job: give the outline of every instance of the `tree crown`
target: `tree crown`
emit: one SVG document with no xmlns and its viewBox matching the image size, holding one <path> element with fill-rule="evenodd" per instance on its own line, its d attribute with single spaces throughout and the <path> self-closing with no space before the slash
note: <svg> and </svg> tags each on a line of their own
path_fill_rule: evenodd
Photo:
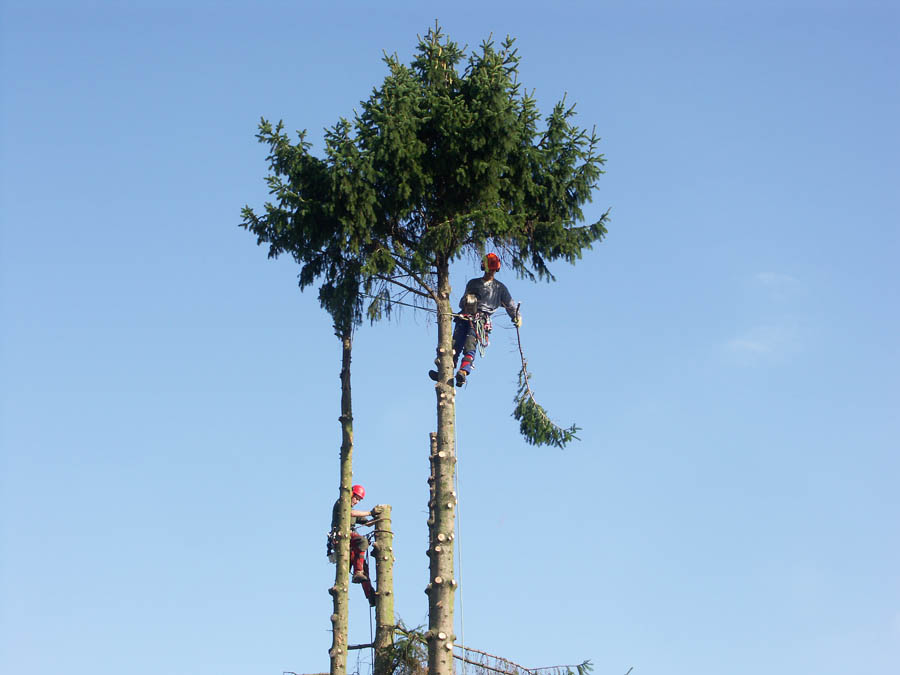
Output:
<svg viewBox="0 0 900 675">
<path fill-rule="evenodd" d="M 582 225 L 584 204 L 589 202 L 605 160 L 597 151 L 599 137 L 573 124 L 574 107 L 559 101 L 543 123 L 533 95 L 524 91 L 518 81 L 519 55 L 508 36 L 498 48 L 489 38 L 469 57 L 436 26 L 420 39 L 411 65 L 403 65 L 395 55 L 384 56 L 389 73 L 350 121 L 343 117 L 325 133 L 325 158 L 312 156 L 305 132 L 292 144 L 280 122 L 275 126 L 261 119 L 257 138 L 270 147 L 268 186 L 277 201 L 267 204 L 261 217 L 245 206 L 243 225 L 269 246 L 270 257 L 290 252 L 301 265 L 300 285 L 305 287 L 321 276 L 320 301 L 330 311 L 358 321 L 362 314 L 357 289 L 361 283 L 387 301 L 390 281 L 401 281 L 401 291 L 435 296 L 430 279 L 438 264 L 447 263 L 469 253 L 480 257 L 488 248 L 499 251 L 508 265 L 523 277 L 553 279 L 547 263 L 561 258 L 574 263 L 591 244 L 605 236 L 606 213 L 592 224 Z"/>
</svg>

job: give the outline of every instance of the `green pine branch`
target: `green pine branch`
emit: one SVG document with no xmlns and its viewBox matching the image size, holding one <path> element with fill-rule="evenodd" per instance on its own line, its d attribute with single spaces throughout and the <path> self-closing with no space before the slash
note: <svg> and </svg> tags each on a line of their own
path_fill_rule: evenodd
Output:
<svg viewBox="0 0 900 675">
<path fill-rule="evenodd" d="M 579 440 L 576 434 L 581 428 L 574 424 L 567 428 L 563 428 L 553 422 L 545 410 L 536 400 L 530 387 L 529 380 L 531 374 L 527 372 L 525 360 L 519 373 L 519 385 L 517 393 L 514 399 L 515 407 L 512 415 L 520 424 L 520 432 L 529 444 L 536 445 L 551 445 L 562 449 L 573 440 Z"/>
<path fill-rule="evenodd" d="M 552 445 L 561 449 L 573 440 L 579 440 L 575 433 L 581 429 L 574 424 L 567 428 L 563 428 L 553 422 L 543 407 L 537 403 L 530 385 L 529 379 L 531 375 L 527 369 L 527 364 L 522 347 L 519 325 L 516 325 L 517 342 L 522 365 L 519 374 L 519 383 L 517 393 L 514 399 L 515 405 L 513 416 L 520 424 L 520 432 L 529 444 L 536 445 Z M 577 675 L 585 675 L 580 671 Z"/>
</svg>

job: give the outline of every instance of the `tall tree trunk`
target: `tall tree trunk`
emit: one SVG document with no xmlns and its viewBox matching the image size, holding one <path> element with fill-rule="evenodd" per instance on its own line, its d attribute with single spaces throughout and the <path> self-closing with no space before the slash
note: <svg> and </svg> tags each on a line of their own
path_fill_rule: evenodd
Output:
<svg viewBox="0 0 900 675">
<path fill-rule="evenodd" d="M 373 514 L 377 520 L 375 527 L 375 540 L 372 552 L 376 562 L 376 571 L 377 585 L 375 615 L 376 619 L 376 629 L 374 641 L 375 654 L 374 671 L 375 675 L 389 675 L 392 671 L 390 649 L 392 645 L 395 626 L 393 586 L 393 568 L 394 558 L 392 545 L 393 537 L 391 518 L 391 506 L 383 504 L 374 507 Z"/>
<path fill-rule="evenodd" d="M 450 305 L 449 261 L 441 258 L 437 265 L 438 295 L 438 344 L 436 361 L 440 378 L 435 386 L 437 402 L 437 433 L 432 435 L 430 458 L 431 466 L 431 498 L 429 504 L 429 530 L 430 582 L 426 589 L 429 599 L 429 630 L 427 634 L 429 675 L 452 675 L 454 668 L 453 656 L 454 596 L 457 583 L 454 576 L 454 548 L 453 544 L 456 503 L 454 484 L 456 468 L 456 454 L 454 440 L 455 408 L 455 389 L 453 383 L 452 332 L 452 319 Z"/>
<path fill-rule="evenodd" d="M 348 636 L 348 581 L 350 561 L 350 521 L 352 478 L 352 455 L 353 447 L 351 389 L 350 374 L 352 343 L 352 327 L 341 330 L 340 338 L 342 345 L 342 367 L 340 375 L 342 393 L 341 398 L 341 417 L 342 443 L 340 453 L 340 472 L 339 505 L 340 521 L 336 544 L 335 584 L 328 590 L 333 598 L 333 613 L 331 617 L 333 628 L 333 643 L 329 651 L 330 661 L 330 675 L 346 675 Z"/>
</svg>

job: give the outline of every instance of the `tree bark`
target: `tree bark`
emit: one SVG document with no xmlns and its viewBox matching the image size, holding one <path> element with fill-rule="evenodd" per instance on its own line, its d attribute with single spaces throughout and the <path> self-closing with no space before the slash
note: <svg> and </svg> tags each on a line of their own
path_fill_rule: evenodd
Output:
<svg viewBox="0 0 900 675">
<path fill-rule="evenodd" d="M 431 435 L 430 461 L 431 465 L 429 513 L 429 536 L 430 582 L 426 588 L 429 599 L 429 629 L 427 633 L 429 675 L 450 675 L 454 674 L 453 645 L 455 638 L 453 633 L 454 597 L 457 583 L 454 574 L 454 530 L 456 507 L 456 495 L 454 489 L 456 467 L 455 434 L 455 390 L 453 382 L 452 335 L 452 320 L 450 302 L 449 261 L 441 258 L 437 265 L 438 295 L 438 342 L 436 362 L 439 376 L 435 389 L 437 402 L 437 433 Z"/>
<path fill-rule="evenodd" d="M 374 641 L 375 654 L 374 669 L 375 675 L 389 675 L 392 671 L 390 649 L 393 644 L 393 637 L 395 626 L 393 584 L 393 570 L 394 558 L 392 545 L 393 537 L 391 518 L 391 506 L 382 504 L 373 507 L 373 514 L 377 520 L 375 524 L 375 541 L 371 552 L 375 558 L 377 584 L 375 613 L 376 619 L 376 629 Z"/>
<path fill-rule="evenodd" d="M 353 447 L 351 389 L 350 374 L 352 343 L 352 328 L 343 329 L 340 336 L 342 346 L 342 367 L 340 375 L 342 393 L 341 398 L 341 417 L 342 443 L 340 451 L 339 524 L 336 545 L 335 583 L 329 590 L 333 598 L 333 612 L 331 619 L 333 630 L 333 643 L 329 651 L 330 661 L 330 675 L 346 675 L 348 628 L 348 581 L 350 562 L 350 521 L 352 478 L 352 455 Z"/>
</svg>

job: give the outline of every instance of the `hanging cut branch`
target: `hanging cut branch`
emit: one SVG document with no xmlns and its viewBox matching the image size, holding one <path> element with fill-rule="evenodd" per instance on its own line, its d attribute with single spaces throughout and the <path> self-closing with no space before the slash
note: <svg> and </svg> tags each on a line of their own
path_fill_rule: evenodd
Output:
<svg viewBox="0 0 900 675">
<path fill-rule="evenodd" d="M 556 424 L 550 419 L 545 410 L 536 400 L 529 381 L 531 375 L 527 370 L 527 363 L 523 352 L 519 326 L 516 325 L 517 342 L 522 365 L 519 375 L 519 384 L 517 393 L 514 401 L 516 405 L 512 416 L 520 423 L 520 432 L 529 444 L 536 445 L 552 445 L 562 449 L 572 440 L 578 440 L 576 433 L 581 429 L 574 424 L 567 428 L 563 428 Z M 518 317 L 518 306 L 516 312 Z"/>
</svg>

